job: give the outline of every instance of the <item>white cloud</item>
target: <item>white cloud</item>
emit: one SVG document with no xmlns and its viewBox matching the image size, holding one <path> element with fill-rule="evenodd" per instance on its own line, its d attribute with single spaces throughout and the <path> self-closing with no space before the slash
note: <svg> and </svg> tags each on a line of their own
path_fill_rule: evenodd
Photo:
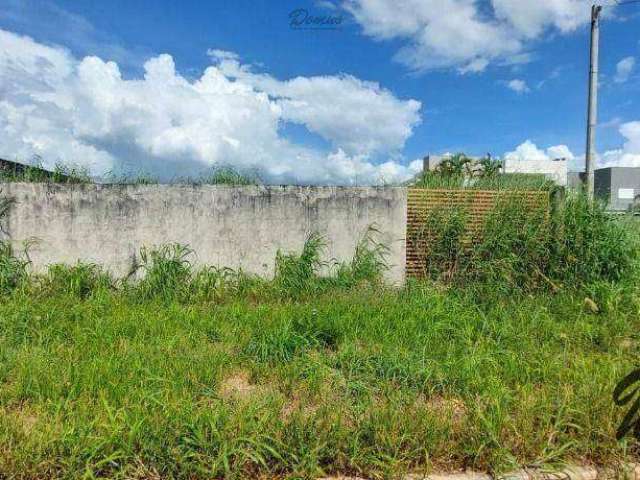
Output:
<svg viewBox="0 0 640 480">
<path fill-rule="evenodd" d="M 551 160 L 562 159 L 569 161 L 575 160 L 575 155 L 571 151 L 566 145 L 558 145 L 547 148 L 546 152 L 548 156 Z"/>
<path fill-rule="evenodd" d="M 574 31 L 581 25 L 588 22 L 590 18 L 590 9 L 588 4 L 582 0 L 539 0 L 533 1 L 511 0 L 492 0 L 496 18 L 504 22 L 514 30 L 517 35 L 527 39 L 533 39 L 539 37 L 546 28 L 554 28 L 563 33 L 569 33 Z"/>
<path fill-rule="evenodd" d="M 418 70 L 448 67 L 456 67 L 463 73 L 483 71 L 493 60 L 503 65 L 529 58 L 526 51 L 528 43 L 541 37 L 549 30 L 567 34 L 589 21 L 589 9 L 583 0 L 491 0 L 490 8 L 475 0 L 344 0 L 343 5 L 361 26 L 365 34 L 379 40 L 404 39 L 408 43 L 396 54 L 396 59 L 413 69 Z"/>
<path fill-rule="evenodd" d="M 511 35 L 509 31 L 496 22 L 483 20 L 474 2 L 469 0 L 347 0 L 344 5 L 362 27 L 366 35 L 382 40 L 397 38 L 409 39 L 409 43 L 399 51 L 396 57 L 399 61 L 416 70 L 456 66 L 467 72 L 483 70 L 491 59 L 506 57 L 520 52 L 522 48 L 519 39 Z"/>
<path fill-rule="evenodd" d="M 315 0 L 315 5 L 316 7 L 328 10 L 332 10 L 333 11 L 338 9 L 338 8 L 332 1 L 328 0 Z"/>
<path fill-rule="evenodd" d="M 471 61 L 467 64 L 463 66 L 458 68 L 458 72 L 462 74 L 473 73 L 478 73 L 484 71 L 489 64 L 488 60 L 484 58 L 478 58 Z"/>
<path fill-rule="evenodd" d="M 349 75 L 305 77 L 297 77 L 287 81 L 280 81 L 269 75 L 252 73 L 250 68 L 242 65 L 235 59 L 229 59 L 225 56 L 219 58 L 218 70 L 225 75 L 257 90 L 268 94 L 274 104 L 281 108 L 281 117 L 285 120 L 305 125 L 311 131 L 321 136 L 335 147 L 342 148 L 350 154 L 360 154 L 385 153 L 400 149 L 411 134 L 413 127 L 420 122 L 419 110 L 422 104 L 414 100 L 402 101 L 376 83 L 363 81 Z"/>
<path fill-rule="evenodd" d="M 620 134 L 625 138 L 625 144 L 619 149 L 611 150 L 604 153 L 598 160 L 598 167 L 610 167 L 614 166 L 635 167 L 640 167 L 640 121 L 635 121 L 622 124 L 619 129 Z"/>
<path fill-rule="evenodd" d="M 551 146 L 545 149 L 538 148 L 533 142 L 527 140 L 512 151 L 506 153 L 503 158 L 516 168 L 520 165 L 521 171 L 533 168 L 537 168 L 541 165 L 547 166 L 559 163 L 552 160 L 556 159 L 566 159 L 568 163 L 580 170 L 584 170 L 584 155 L 578 156 L 574 155 L 566 145 Z M 621 124 L 618 131 L 624 139 L 623 145 L 619 148 L 606 151 L 597 157 L 596 168 L 617 167 L 640 167 L 640 120 Z"/>
<path fill-rule="evenodd" d="M 520 94 L 529 92 L 530 90 L 527 84 L 524 80 L 518 79 L 514 79 L 508 82 L 507 83 L 507 87 L 515 92 Z"/>
<path fill-rule="evenodd" d="M 616 66 L 616 73 L 614 79 L 615 83 L 622 83 L 626 82 L 629 78 L 634 69 L 635 65 L 635 58 L 630 56 L 623 59 L 618 62 Z"/>
<path fill-rule="evenodd" d="M 526 140 L 513 151 L 505 153 L 504 158 L 514 161 L 525 161 L 529 160 L 536 161 L 552 161 L 558 159 L 572 160 L 575 158 L 573 154 L 566 145 L 558 145 L 549 147 L 545 150 L 540 149 L 530 140 Z"/>
<path fill-rule="evenodd" d="M 281 182 L 346 184 L 404 180 L 414 173 L 412 168 L 390 161 L 376 166 L 371 159 L 383 155 L 394 159 L 420 120 L 420 103 L 412 100 L 402 101 L 378 85 L 349 76 L 299 77 L 283 82 L 269 75 L 252 73 L 250 67 L 240 64 L 237 56 L 231 52 L 212 50 L 208 52 L 216 61 L 197 79 L 189 80 L 177 73 L 171 56 L 164 53 L 144 63 L 144 78 L 124 79 L 117 64 L 95 57 L 75 58 L 63 48 L 42 45 L 27 38 L 0 29 L 0 156 L 25 159 L 38 154 L 49 168 L 58 160 L 87 166 L 93 174 L 101 174 L 108 170 L 144 170 L 165 178 L 194 174 L 214 165 L 230 165 L 242 169 L 257 169 L 266 181 Z M 298 123 L 328 140 L 332 149 L 312 148 L 292 142 L 282 135 L 281 128 L 286 122 Z"/>
<path fill-rule="evenodd" d="M 536 173 L 543 174 L 552 179 L 560 185 L 566 185 L 567 180 L 568 162 L 574 159 L 574 156 L 566 145 L 558 145 L 550 147 L 545 150 L 539 149 L 531 140 L 526 140 L 513 151 L 505 153 L 504 158 L 505 171 L 512 173 Z"/>
</svg>

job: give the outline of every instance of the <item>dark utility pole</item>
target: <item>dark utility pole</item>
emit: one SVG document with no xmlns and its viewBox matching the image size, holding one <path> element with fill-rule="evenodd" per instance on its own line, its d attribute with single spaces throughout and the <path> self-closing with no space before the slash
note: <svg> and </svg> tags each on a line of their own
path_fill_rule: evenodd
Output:
<svg viewBox="0 0 640 480">
<path fill-rule="evenodd" d="M 587 129 L 586 152 L 586 191 L 589 199 L 593 199 L 594 191 L 595 144 L 595 131 L 597 123 L 597 104 L 598 82 L 599 37 L 599 16 L 603 6 L 593 5 L 591 15 L 591 36 L 590 59 L 589 87 L 588 102 Z"/>
</svg>

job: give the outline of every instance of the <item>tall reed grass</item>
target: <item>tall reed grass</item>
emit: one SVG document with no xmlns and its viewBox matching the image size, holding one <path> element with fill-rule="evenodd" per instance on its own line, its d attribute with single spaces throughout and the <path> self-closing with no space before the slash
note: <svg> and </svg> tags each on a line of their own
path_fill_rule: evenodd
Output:
<svg viewBox="0 0 640 480">
<path fill-rule="evenodd" d="M 470 229 L 468 213 L 460 206 L 443 207 L 430 212 L 417 238 L 425 244 L 424 252 L 425 274 L 431 279 L 459 285 L 479 284 L 506 291 L 531 291 L 540 289 L 581 288 L 596 282 L 621 282 L 634 280 L 639 275 L 640 241 L 636 224 L 624 217 L 609 214 L 602 203 L 588 201 L 583 194 L 570 194 L 550 212 L 545 208 L 528 205 L 523 198 L 511 195 L 497 204 L 478 229 Z"/>
</svg>

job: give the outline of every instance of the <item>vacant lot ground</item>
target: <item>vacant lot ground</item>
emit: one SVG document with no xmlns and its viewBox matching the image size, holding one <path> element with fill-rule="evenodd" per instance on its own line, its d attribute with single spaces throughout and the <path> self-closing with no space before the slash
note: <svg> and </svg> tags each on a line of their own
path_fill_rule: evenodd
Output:
<svg viewBox="0 0 640 480">
<path fill-rule="evenodd" d="M 610 400 L 615 383 L 638 363 L 640 323 L 637 294 L 604 285 L 592 293 L 601 313 L 595 313 L 583 293 L 487 298 L 477 294 L 415 284 L 399 292 L 372 286 L 294 298 L 254 299 L 250 294 L 238 300 L 190 302 L 140 299 L 140 294 L 99 289 L 85 296 L 67 292 L 15 293 L 0 300 L 0 477 L 32 478 L 93 476 L 154 478 L 273 477 L 309 477 L 338 472 L 380 477 L 404 471 L 447 470 L 469 467 L 499 472 L 518 466 L 559 462 L 602 463 L 634 458 L 634 441 L 616 442 L 615 429 L 624 412 Z"/>
</svg>

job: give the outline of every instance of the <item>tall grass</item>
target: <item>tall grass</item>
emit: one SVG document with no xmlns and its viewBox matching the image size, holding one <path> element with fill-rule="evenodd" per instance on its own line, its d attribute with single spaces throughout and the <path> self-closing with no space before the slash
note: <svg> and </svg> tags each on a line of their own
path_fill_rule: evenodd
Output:
<svg viewBox="0 0 640 480">
<path fill-rule="evenodd" d="M 49 294 L 53 293 L 66 294 L 77 297 L 82 299 L 87 298 L 95 293 L 108 290 L 114 286 L 112 278 L 97 265 L 89 263 L 80 263 L 70 266 L 62 264 L 49 265 L 47 275 L 44 280 L 46 285 L 46 290 Z"/>
<path fill-rule="evenodd" d="M 27 277 L 27 267 L 30 262 L 26 259 L 21 258 L 17 255 L 9 241 L 0 241 L 0 295 L 8 295 L 26 281 Z"/>
<path fill-rule="evenodd" d="M 158 298 L 169 300 L 176 298 L 184 291 L 191 279 L 192 267 L 189 257 L 194 253 L 189 247 L 175 243 L 162 246 L 156 249 L 150 249 L 143 247 L 140 252 L 140 262 L 137 268 L 142 272 L 143 277 L 138 286 L 139 294 L 144 298 Z"/>
<path fill-rule="evenodd" d="M 8 215 L 11 207 L 15 200 L 11 198 L 0 196 L 0 295 L 6 295 L 10 293 L 24 282 L 27 278 L 27 268 L 29 261 L 25 251 L 22 257 L 16 253 L 12 244 L 9 240 L 3 240 L 2 236 L 4 233 L 3 226 L 3 221 Z"/>
<path fill-rule="evenodd" d="M 327 262 L 322 260 L 322 254 L 325 247 L 324 239 L 318 233 L 313 233 L 308 236 L 305 242 L 301 253 L 288 253 L 278 252 L 276 258 L 275 281 L 278 286 L 283 292 L 290 293 L 299 293 L 307 291 L 314 288 L 317 284 L 318 273 L 321 268 L 327 266 Z"/>
<path fill-rule="evenodd" d="M 20 170 L 4 169 L 0 169 L 0 182 L 14 182 L 47 183 L 80 184 L 92 183 L 92 180 L 87 169 L 78 165 L 63 163 L 56 163 L 52 171 L 45 170 L 39 163 L 35 165 L 25 165 Z"/>
<path fill-rule="evenodd" d="M 427 277 L 459 285 L 480 284 L 503 291 L 548 289 L 555 290 L 562 287 L 581 288 L 596 282 L 618 282 L 631 280 L 639 274 L 640 240 L 637 230 L 622 218 L 608 214 L 602 204 L 588 201 L 583 194 L 571 194 L 549 214 L 545 208 L 528 206 L 522 197 L 512 196 L 498 203 L 479 228 L 469 228 L 467 212 L 459 206 L 445 207 L 430 212 L 417 238 L 424 244 L 424 259 Z"/>
<path fill-rule="evenodd" d="M 196 176 L 177 176 L 163 182 L 178 185 L 228 185 L 233 186 L 258 185 L 262 183 L 261 179 L 257 173 L 248 172 L 242 172 L 230 166 L 216 166 Z M 159 178 L 145 171 L 117 173 L 112 171 L 103 176 L 103 182 L 111 184 L 148 185 L 163 183 Z"/>
<path fill-rule="evenodd" d="M 338 265 L 336 278 L 339 285 L 345 287 L 353 287 L 363 282 L 374 283 L 381 283 L 383 274 L 390 268 L 387 259 L 389 252 L 389 247 L 378 240 L 380 232 L 375 225 L 370 225 L 367 230 L 357 245 L 351 262 Z"/>
<path fill-rule="evenodd" d="M 258 185 L 262 183 L 259 176 L 255 173 L 241 172 L 234 168 L 229 166 L 214 167 L 211 171 L 200 176 L 196 181 L 196 183 L 215 185 L 229 185 L 233 186 L 252 185 Z"/>
</svg>

